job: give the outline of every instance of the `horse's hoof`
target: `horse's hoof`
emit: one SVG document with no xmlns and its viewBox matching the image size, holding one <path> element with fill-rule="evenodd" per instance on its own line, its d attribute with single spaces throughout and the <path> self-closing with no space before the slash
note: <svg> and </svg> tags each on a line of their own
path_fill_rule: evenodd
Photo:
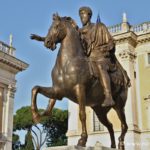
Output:
<svg viewBox="0 0 150 150">
<path fill-rule="evenodd" d="M 111 148 L 116 148 L 116 146 L 117 145 L 113 144 L 112 143 Z"/>
<path fill-rule="evenodd" d="M 125 142 L 119 142 L 118 147 L 119 150 L 125 150 L 124 143 Z"/>
<path fill-rule="evenodd" d="M 125 148 L 123 147 L 118 147 L 118 150 L 125 150 Z"/>
<path fill-rule="evenodd" d="M 85 147 L 86 145 L 86 140 L 85 140 L 81 138 L 82 139 L 79 139 L 77 146 Z"/>
</svg>

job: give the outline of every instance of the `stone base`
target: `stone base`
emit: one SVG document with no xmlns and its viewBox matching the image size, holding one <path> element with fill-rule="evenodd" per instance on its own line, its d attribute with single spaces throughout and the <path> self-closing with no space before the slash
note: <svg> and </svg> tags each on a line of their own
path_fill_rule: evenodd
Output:
<svg viewBox="0 0 150 150">
<path fill-rule="evenodd" d="M 101 146 L 90 147 L 86 147 L 74 146 L 58 146 L 56 147 L 51 147 L 42 149 L 45 150 L 116 150 L 118 149 L 109 148 Z"/>
</svg>

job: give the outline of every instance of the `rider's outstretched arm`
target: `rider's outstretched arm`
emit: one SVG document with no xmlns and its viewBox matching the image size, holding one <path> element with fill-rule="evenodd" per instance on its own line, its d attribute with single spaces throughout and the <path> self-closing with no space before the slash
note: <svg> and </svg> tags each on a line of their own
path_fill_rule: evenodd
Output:
<svg viewBox="0 0 150 150">
<path fill-rule="evenodd" d="M 33 40 L 42 41 L 44 42 L 45 41 L 45 37 L 41 37 L 41 36 L 35 34 L 31 34 L 30 38 Z"/>
</svg>

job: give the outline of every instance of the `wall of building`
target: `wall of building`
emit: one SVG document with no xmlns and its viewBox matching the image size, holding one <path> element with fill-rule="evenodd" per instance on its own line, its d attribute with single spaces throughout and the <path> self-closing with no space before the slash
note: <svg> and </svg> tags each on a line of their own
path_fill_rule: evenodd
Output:
<svg viewBox="0 0 150 150">
<path fill-rule="evenodd" d="M 150 53 L 150 43 L 143 43 L 145 44 L 140 44 L 137 48 L 136 50 L 138 55 L 137 59 L 138 67 L 140 89 L 139 90 L 141 103 L 142 115 L 142 128 L 143 130 L 147 130 L 149 129 L 150 131 L 150 101 L 147 99 L 145 99 L 149 97 L 147 96 L 150 95 L 150 78 L 149 80 L 150 74 L 150 63 L 148 63 L 148 53 Z"/>
<path fill-rule="evenodd" d="M 25 70 L 28 66 L 28 64 L 16 58 L 14 54 L 15 49 L 11 46 L 8 45 L 3 42 L 0 41 L 0 150 L 11 150 L 12 148 L 12 141 L 13 123 L 13 114 L 14 102 L 14 98 L 16 90 L 16 81 L 15 77 L 18 72 Z"/>
</svg>

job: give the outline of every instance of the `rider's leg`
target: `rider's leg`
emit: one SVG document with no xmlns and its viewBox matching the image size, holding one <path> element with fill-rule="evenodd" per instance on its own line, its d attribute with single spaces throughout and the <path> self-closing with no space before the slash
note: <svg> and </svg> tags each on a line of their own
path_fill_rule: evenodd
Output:
<svg viewBox="0 0 150 150">
<path fill-rule="evenodd" d="M 112 97 L 111 88 L 110 82 L 110 78 L 108 73 L 106 69 L 104 68 L 106 67 L 102 67 L 101 63 L 99 66 L 98 64 L 98 68 L 100 75 L 100 80 L 102 83 L 104 89 L 105 99 L 102 105 L 104 107 L 111 106 L 115 105 L 115 103 Z"/>
</svg>

